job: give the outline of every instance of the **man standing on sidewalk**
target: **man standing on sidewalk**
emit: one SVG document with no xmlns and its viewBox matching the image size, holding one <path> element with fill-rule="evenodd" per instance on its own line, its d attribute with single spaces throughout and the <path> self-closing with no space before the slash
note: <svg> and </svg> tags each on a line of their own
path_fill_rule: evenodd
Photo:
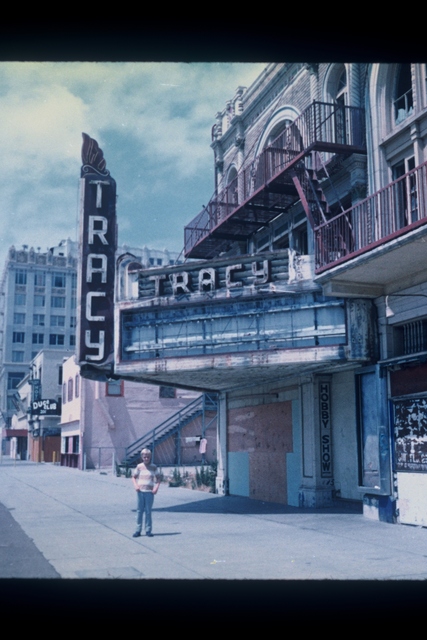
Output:
<svg viewBox="0 0 427 640">
<path fill-rule="evenodd" d="M 147 536 L 152 537 L 152 517 L 151 515 L 154 496 L 157 492 L 160 485 L 160 475 L 157 466 L 151 463 L 151 452 L 148 448 L 141 451 L 142 462 L 137 466 L 133 474 L 132 479 L 137 495 L 137 527 L 133 537 L 138 537 L 141 535 L 142 527 L 143 513 L 145 513 L 145 531 Z"/>
</svg>

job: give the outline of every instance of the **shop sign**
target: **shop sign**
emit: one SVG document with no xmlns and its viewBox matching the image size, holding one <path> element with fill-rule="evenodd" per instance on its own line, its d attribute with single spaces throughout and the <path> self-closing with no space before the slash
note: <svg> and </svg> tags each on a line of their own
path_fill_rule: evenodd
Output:
<svg viewBox="0 0 427 640">
<path fill-rule="evenodd" d="M 80 237 L 79 306 L 78 356 L 80 365 L 89 363 L 99 368 L 112 361 L 113 347 L 114 289 L 115 255 L 117 241 L 116 222 L 116 184 L 107 170 L 103 154 L 96 141 L 90 138 L 87 134 L 83 134 L 82 161 L 80 188 Z"/>
<path fill-rule="evenodd" d="M 51 416 L 55 416 L 60 415 L 60 407 L 58 401 L 54 399 L 41 399 L 36 401 L 32 401 L 31 406 L 31 413 L 33 416 L 36 415 L 43 416 L 41 415 Z"/>
<path fill-rule="evenodd" d="M 320 422 L 320 432 L 321 454 L 321 478 L 333 478 L 332 461 L 332 450 L 331 427 L 330 402 L 330 384 L 327 382 L 319 382 Z"/>
</svg>

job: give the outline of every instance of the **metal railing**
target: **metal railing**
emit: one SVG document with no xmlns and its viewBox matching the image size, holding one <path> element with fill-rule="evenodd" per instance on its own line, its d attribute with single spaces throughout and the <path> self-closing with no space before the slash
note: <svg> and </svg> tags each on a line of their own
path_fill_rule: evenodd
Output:
<svg viewBox="0 0 427 640">
<path fill-rule="evenodd" d="M 346 147 L 363 151 L 365 147 L 364 110 L 360 108 L 315 101 L 269 145 L 251 161 L 246 160 L 236 177 L 221 192 L 215 193 L 209 204 L 185 227 L 184 234 L 185 252 L 187 256 L 194 246 L 210 234 L 212 230 L 241 207 L 261 189 L 300 159 L 305 153 L 309 153 L 313 148 L 329 152 L 343 151 Z"/>
<path fill-rule="evenodd" d="M 82 464 L 83 470 L 97 470 L 111 468 L 115 472 L 115 465 L 123 456 L 125 452 L 125 447 L 101 446 L 89 446 L 84 448 L 83 453 L 83 462 Z M 78 454 L 65 454 L 65 453 L 60 456 L 75 455 L 76 457 L 76 467 L 77 463 Z"/>
<path fill-rule="evenodd" d="M 316 271 L 322 270 L 330 267 L 340 261 L 353 257 L 356 253 L 360 253 L 403 233 L 413 226 L 426 220 L 427 190 L 427 161 L 421 165 L 410 171 L 380 190 L 333 218 L 315 227 L 316 253 Z"/>
<path fill-rule="evenodd" d="M 125 449 L 125 463 L 130 466 L 136 463 L 139 458 L 140 454 L 142 448 L 146 447 L 150 448 L 153 454 L 153 461 L 160 462 L 156 460 L 156 448 L 187 425 L 198 417 L 203 416 L 206 411 L 217 411 L 217 400 L 214 394 L 205 393 L 194 400 L 153 429 L 145 434 Z M 179 438 L 178 442 L 173 445 L 174 449 L 172 460 L 176 453 L 176 464 L 180 464 L 179 455 Z M 202 423 L 202 432 L 208 425 Z M 173 459 L 169 464 L 174 464 Z"/>
</svg>

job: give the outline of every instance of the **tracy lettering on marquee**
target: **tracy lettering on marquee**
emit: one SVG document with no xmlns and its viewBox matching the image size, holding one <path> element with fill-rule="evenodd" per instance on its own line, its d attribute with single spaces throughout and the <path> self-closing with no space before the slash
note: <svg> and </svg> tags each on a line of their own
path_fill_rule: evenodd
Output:
<svg viewBox="0 0 427 640">
<path fill-rule="evenodd" d="M 271 281 L 271 260 L 266 260 L 227 265 L 221 268 L 213 266 L 183 270 L 170 273 L 158 273 L 152 274 L 142 269 L 140 279 L 154 283 L 154 292 L 152 287 L 143 288 L 145 292 L 142 297 L 153 295 L 158 298 L 164 295 L 178 297 L 184 295 L 210 293 L 223 288 L 227 290 L 238 290 L 246 285 L 257 287 L 265 285 Z M 102 267 L 98 264 L 93 266 L 92 271 L 102 271 Z M 169 283 L 169 292 L 166 291 L 166 283 Z"/>
</svg>

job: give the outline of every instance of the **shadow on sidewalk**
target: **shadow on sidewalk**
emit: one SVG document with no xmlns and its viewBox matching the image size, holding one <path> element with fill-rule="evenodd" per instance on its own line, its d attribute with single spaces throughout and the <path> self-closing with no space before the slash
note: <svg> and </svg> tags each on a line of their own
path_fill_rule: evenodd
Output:
<svg viewBox="0 0 427 640">
<path fill-rule="evenodd" d="M 265 502 L 248 498 L 236 496 L 224 496 L 213 498 L 208 494 L 210 498 L 205 500 L 201 499 L 170 507 L 153 508 L 153 511 L 162 512 L 192 513 L 239 514 L 249 514 L 253 515 L 262 514 L 347 514 L 363 514 L 363 506 L 361 502 L 348 500 L 336 501 L 334 506 L 320 509 L 295 507 L 276 503 Z"/>
</svg>

